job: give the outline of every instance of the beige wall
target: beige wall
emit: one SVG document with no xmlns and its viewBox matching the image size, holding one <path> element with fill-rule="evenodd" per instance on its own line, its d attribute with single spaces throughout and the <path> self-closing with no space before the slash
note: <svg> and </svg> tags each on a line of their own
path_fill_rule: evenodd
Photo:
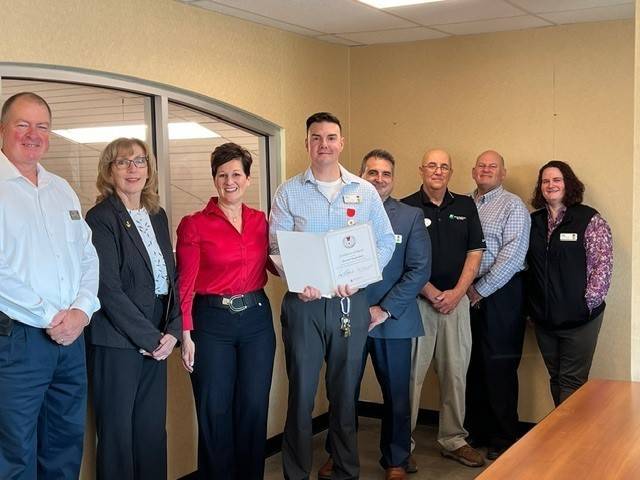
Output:
<svg viewBox="0 0 640 480">
<path fill-rule="evenodd" d="M 372 147 L 388 148 L 398 159 L 396 196 L 403 196 L 418 189 L 417 166 L 426 147 L 440 146 L 450 150 L 454 160 L 453 191 L 468 192 L 474 187 L 469 172 L 478 153 L 490 147 L 505 155 L 508 170 L 507 187 L 524 198 L 530 198 L 539 166 L 551 159 L 563 159 L 571 163 L 586 186 L 585 202 L 597 208 L 612 226 L 615 244 L 615 269 L 606 312 L 591 376 L 628 380 L 630 373 L 631 228 L 634 223 L 631 210 L 632 194 L 634 41 L 634 22 L 618 21 L 480 35 L 406 44 L 351 49 L 351 150 L 354 163 Z M 546 371 L 529 330 L 520 375 L 521 386 L 520 413 L 523 420 L 538 421 L 552 406 L 548 392 Z M 423 393 L 423 407 L 437 407 L 437 386 L 431 377 Z M 370 399 L 379 399 L 378 387 L 371 380 L 362 391 Z"/>
<path fill-rule="evenodd" d="M 633 274 L 631 280 L 632 303 L 631 314 L 631 347 L 632 351 L 631 362 L 631 380 L 640 381 L 640 255 L 638 249 L 640 245 L 640 225 L 639 221 L 633 221 L 633 239 L 632 243 L 633 253 L 631 266 Z M 638 107 L 640 100 L 640 34 L 640 15 L 636 15 L 635 24 L 636 35 L 635 40 L 635 68 L 634 101 L 634 142 L 633 171 L 633 219 L 640 219 L 640 111 Z M 640 12 L 640 0 L 636 0 L 636 12 Z"/>
<path fill-rule="evenodd" d="M 2 0 L 2 26 L 0 33 L 0 62 L 17 62 L 56 65 L 127 75 L 185 89 L 228 103 L 281 126 L 287 132 L 284 146 L 286 176 L 297 173 L 308 164 L 304 148 L 304 120 L 312 111 L 323 110 L 333 111 L 348 124 L 348 49 L 182 5 L 171 0 L 75 0 L 14 2 Z M 168 423 L 169 439 L 169 479 L 195 470 L 195 442 L 191 388 L 187 376 L 179 365 L 178 356 L 174 354 L 169 368 L 170 386 Z M 278 340 L 268 433 L 274 435 L 282 431 L 286 406 L 287 386 L 281 344 Z M 282 291 L 277 280 L 269 284 L 274 311 L 278 313 Z M 83 478 L 94 478 L 88 466 L 93 465 L 92 449 L 88 447 Z M 327 410 L 320 391 L 317 413 Z"/>
<path fill-rule="evenodd" d="M 594 365 L 593 376 L 628 379 L 630 372 L 630 343 L 631 209 L 624 207 L 632 201 L 633 22 L 614 22 L 484 35 L 398 45 L 348 49 L 184 6 L 171 0 L 89 0 L 34 0 L 24 3 L 1 0 L 3 27 L 0 31 L 0 61 L 57 65 L 128 75 L 185 89 L 223 101 L 282 126 L 287 133 L 284 147 L 286 176 L 298 173 L 306 164 L 303 120 L 311 111 L 330 110 L 344 120 L 347 140 L 344 162 L 355 168 L 362 153 L 376 146 L 386 147 L 399 157 L 397 195 L 407 194 L 417 188 L 416 165 L 425 146 L 441 145 L 451 150 L 455 159 L 454 189 L 465 192 L 471 188 L 468 172 L 476 152 L 492 146 L 505 154 L 509 169 L 508 187 L 527 198 L 538 166 L 552 157 L 570 160 L 587 185 L 587 201 L 597 207 L 612 224 L 616 245 L 616 269 L 606 317 Z M 188 380 L 175 355 L 170 364 L 169 420 L 170 479 L 193 470 L 195 459 L 192 400 Z M 546 375 L 535 345 L 529 335 L 521 370 L 523 418 L 536 421 L 551 407 L 546 388 Z M 268 434 L 280 433 L 286 408 L 286 382 L 280 341 L 278 345 Z M 435 408 L 436 385 L 430 376 L 423 400 L 424 407 Z M 276 312 L 283 291 L 276 280 L 267 286 Z M 365 398 L 379 399 L 375 382 L 369 378 L 364 387 Z M 92 450 L 88 449 L 84 478 L 91 478 Z M 317 412 L 327 407 L 321 400 Z"/>
</svg>

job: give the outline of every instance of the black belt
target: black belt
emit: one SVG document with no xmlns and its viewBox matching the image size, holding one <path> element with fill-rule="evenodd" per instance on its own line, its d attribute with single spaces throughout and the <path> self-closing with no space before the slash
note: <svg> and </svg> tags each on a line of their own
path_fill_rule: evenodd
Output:
<svg viewBox="0 0 640 480">
<path fill-rule="evenodd" d="M 13 326 L 14 320 L 5 314 L 4 312 L 0 311 L 0 335 L 5 336 L 10 336 Z"/>
<path fill-rule="evenodd" d="M 203 303 L 211 307 L 225 309 L 232 313 L 239 313 L 250 308 L 262 305 L 266 298 L 264 291 L 262 289 L 244 294 L 226 296 L 222 295 L 197 295 L 195 301 L 197 303 Z"/>
</svg>

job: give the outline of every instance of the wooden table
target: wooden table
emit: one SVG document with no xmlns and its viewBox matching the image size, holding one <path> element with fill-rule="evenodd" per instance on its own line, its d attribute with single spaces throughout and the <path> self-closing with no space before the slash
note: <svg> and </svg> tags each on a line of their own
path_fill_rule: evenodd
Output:
<svg viewBox="0 0 640 480">
<path fill-rule="evenodd" d="M 592 379 L 546 417 L 476 478 L 483 480 L 562 480 L 619 479 L 640 480 L 640 382 L 612 381 Z"/>
</svg>

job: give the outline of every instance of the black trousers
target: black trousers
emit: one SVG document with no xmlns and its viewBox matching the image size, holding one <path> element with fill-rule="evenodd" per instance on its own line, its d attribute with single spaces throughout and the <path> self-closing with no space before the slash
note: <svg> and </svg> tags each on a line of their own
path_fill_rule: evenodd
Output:
<svg viewBox="0 0 640 480">
<path fill-rule="evenodd" d="M 225 309 L 216 308 L 196 299 L 194 306 L 194 329 L 192 337 L 196 345 L 194 371 L 191 376 L 198 422 L 198 475 L 202 480 L 259 480 L 263 479 L 266 440 L 268 408 L 275 350 L 275 337 L 270 304 L 265 294 L 259 304 L 242 312 L 234 314 Z"/>
<path fill-rule="evenodd" d="M 479 443 L 500 449 L 508 447 L 515 442 L 518 435 L 518 377 L 517 372 L 522 354 L 525 326 L 522 309 L 523 303 L 523 282 L 519 272 L 500 289 L 482 300 L 477 307 L 471 307 L 472 353 L 467 375 L 465 428 L 469 431 L 470 437 Z"/>
<path fill-rule="evenodd" d="M 97 451 L 96 466 L 98 479 L 162 480 L 167 478 L 167 441 L 166 424 L 167 378 L 166 361 L 159 362 L 132 349 L 116 348 L 90 345 L 88 358 L 97 433 Z M 167 302 L 157 298 L 153 318 L 154 325 L 160 325 Z"/>
<path fill-rule="evenodd" d="M 572 329 L 548 330 L 537 325 L 535 329 L 538 344 L 550 376 L 550 387 L 553 399 L 556 406 L 560 404 L 588 380 L 589 372 L 591 367 L 604 312 L 584 325 Z"/>
<path fill-rule="evenodd" d="M 309 478 L 312 465 L 312 415 L 321 367 L 326 359 L 325 381 L 329 405 L 329 443 L 334 464 L 333 479 L 338 480 L 359 479 L 359 465 L 357 445 L 356 410 L 356 394 L 359 384 L 369 320 L 369 308 L 365 290 L 361 290 L 351 297 L 351 337 L 345 338 L 340 330 L 341 311 L 339 298 L 328 299 L 324 298 L 304 303 L 294 293 L 288 292 L 283 299 L 281 319 L 289 387 L 287 418 L 284 429 L 282 450 L 284 477 L 288 480 L 304 480 Z"/>
</svg>

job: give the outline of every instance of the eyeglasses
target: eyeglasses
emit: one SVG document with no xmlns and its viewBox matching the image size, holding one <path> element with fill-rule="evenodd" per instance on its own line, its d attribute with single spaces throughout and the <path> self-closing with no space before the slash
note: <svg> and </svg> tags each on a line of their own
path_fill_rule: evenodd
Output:
<svg viewBox="0 0 640 480">
<path fill-rule="evenodd" d="M 423 166 L 421 167 L 429 172 L 436 172 L 439 168 L 444 175 L 450 171 L 450 167 L 448 164 L 444 164 L 438 165 L 435 163 L 428 163 L 430 164 L 422 165 Z"/>
<path fill-rule="evenodd" d="M 137 168 L 143 168 L 147 166 L 148 156 L 140 156 L 133 159 L 127 159 L 123 158 L 117 159 L 112 162 L 117 169 L 128 169 L 133 164 Z"/>
</svg>

